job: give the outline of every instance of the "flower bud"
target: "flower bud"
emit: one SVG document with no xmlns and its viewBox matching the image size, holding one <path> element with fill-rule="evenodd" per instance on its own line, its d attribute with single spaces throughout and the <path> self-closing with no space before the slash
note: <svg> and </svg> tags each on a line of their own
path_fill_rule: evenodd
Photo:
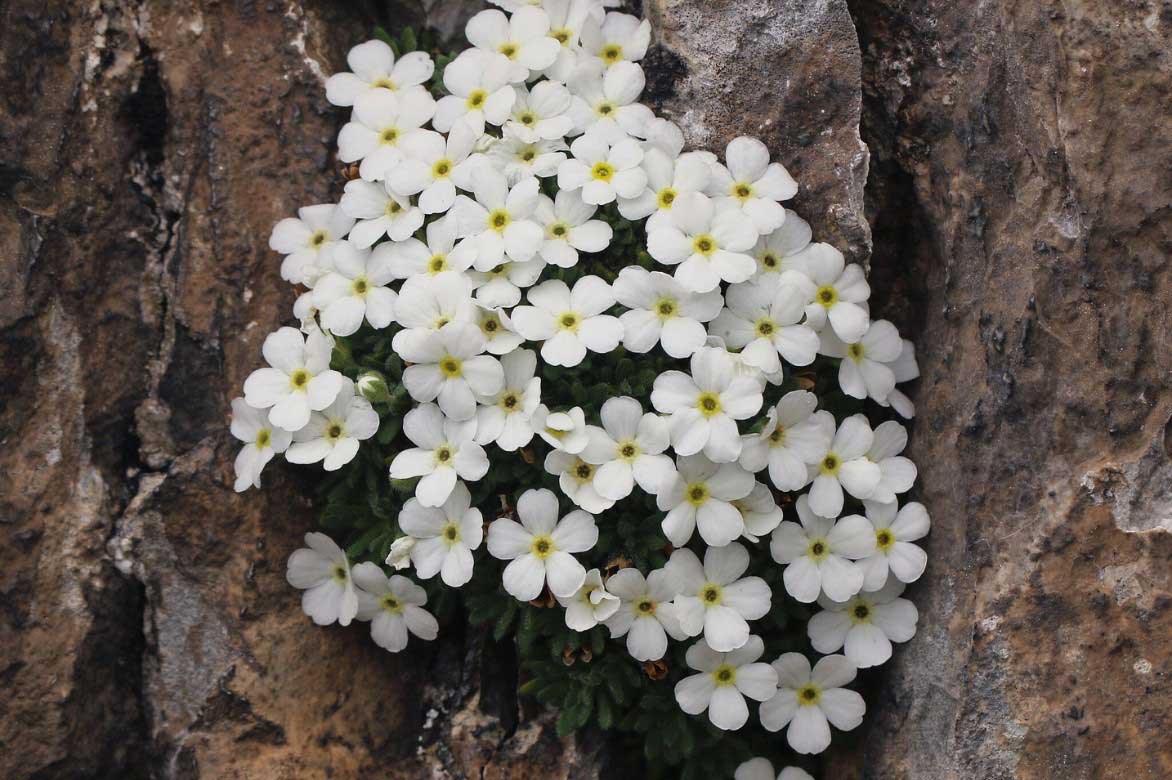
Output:
<svg viewBox="0 0 1172 780">
<path fill-rule="evenodd" d="M 413 537 L 408 536 L 404 536 L 397 539 L 393 542 L 385 562 L 387 564 L 398 570 L 409 568 L 410 564 L 409 554 L 416 541 Z"/>
<path fill-rule="evenodd" d="M 357 389 L 362 396 L 372 403 L 379 403 L 389 401 L 390 395 L 385 378 L 382 374 L 376 371 L 367 371 L 358 376 L 356 384 Z"/>
</svg>

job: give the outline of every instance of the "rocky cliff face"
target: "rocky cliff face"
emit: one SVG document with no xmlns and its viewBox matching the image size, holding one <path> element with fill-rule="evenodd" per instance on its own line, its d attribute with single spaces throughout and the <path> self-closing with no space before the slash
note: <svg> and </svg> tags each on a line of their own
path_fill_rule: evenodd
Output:
<svg viewBox="0 0 1172 780">
<path fill-rule="evenodd" d="M 379 777 L 588 778 L 615 774 L 604 744 L 556 741 L 546 715 L 519 709 L 506 678 L 508 657 L 469 632 L 432 648 L 390 657 L 368 642 L 361 629 L 312 630 L 283 579 L 284 559 L 314 519 L 295 470 L 270 470 L 265 491 L 233 495 L 226 404 L 256 360 L 262 336 L 287 314 L 292 298 L 266 245 L 271 224 L 296 206 L 338 196 L 331 142 L 343 115 L 326 105 L 320 84 L 372 25 L 428 22 L 452 32 L 475 2 L 257 3 L 14 0 L 3 7 L 0 53 L 0 442 L 0 775 L 16 779 L 104 777 L 214 778 Z M 1169 359 L 1172 229 L 1171 8 L 1154 0 L 954 3 L 916 0 L 647 0 L 657 42 L 648 60 L 650 100 L 684 126 L 692 143 L 716 149 L 741 131 L 761 135 L 804 186 L 796 206 L 817 230 L 871 265 L 878 309 L 915 334 L 922 368 L 913 446 L 934 523 L 929 574 L 913 594 L 921 609 L 921 632 L 871 686 L 869 726 L 826 759 L 831 776 L 887 778 L 1160 778 L 1169 776 L 1172 515 Z"/>
</svg>

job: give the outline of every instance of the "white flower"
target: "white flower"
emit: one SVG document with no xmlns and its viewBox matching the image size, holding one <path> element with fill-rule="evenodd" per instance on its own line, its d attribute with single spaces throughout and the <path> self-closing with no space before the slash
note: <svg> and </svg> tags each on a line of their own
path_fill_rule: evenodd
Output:
<svg viewBox="0 0 1172 780">
<path fill-rule="evenodd" d="M 589 443 L 582 453 L 582 459 L 598 467 L 594 477 L 594 489 L 605 498 L 616 501 L 626 497 L 631 493 L 636 482 L 646 493 L 655 494 L 662 490 L 666 481 L 674 477 L 674 464 L 669 456 L 662 454 L 668 448 L 670 436 L 667 421 L 651 413 L 645 414 L 637 399 L 625 397 L 611 397 L 603 403 L 600 412 L 603 427 L 588 426 Z"/>
<path fill-rule="evenodd" d="M 428 598 L 422 588 L 401 575 L 393 575 L 388 578 L 378 565 L 370 562 L 365 562 L 354 566 L 354 578 L 359 589 L 358 619 L 371 621 L 371 637 L 377 645 L 391 652 L 398 652 L 405 648 L 410 633 L 425 641 L 434 640 L 438 634 L 438 623 L 432 615 L 422 608 Z"/>
<path fill-rule="evenodd" d="M 347 183 L 340 205 L 346 213 L 358 220 L 350 232 L 350 241 L 359 248 L 368 248 L 385 235 L 395 241 L 402 241 L 411 236 L 424 222 L 423 212 L 417 207 L 412 205 L 408 197 L 391 193 L 387 184 L 383 182 L 371 182 L 357 179 Z"/>
<path fill-rule="evenodd" d="M 444 86 L 450 94 L 437 102 L 432 125 L 441 132 L 449 132 L 458 121 L 466 121 L 477 137 L 484 132 L 485 122 L 500 126 L 507 120 L 515 98 L 514 88 L 509 84 L 514 66 L 512 61 L 502 54 L 487 53 L 476 49 L 470 49 L 463 52 L 447 65 L 443 75 Z"/>
<path fill-rule="evenodd" d="M 790 270 L 794 270 L 805 273 L 806 268 L 800 253 L 809 245 L 812 234 L 811 226 L 793 211 L 787 209 L 785 219 L 781 227 L 759 238 L 752 251 L 753 256 L 757 263 L 757 277 L 779 274 Z"/>
<path fill-rule="evenodd" d="M 586 448 L 589 439 L 584 418 L 584 411 L 579 407 L 574 407 L 566 412 L 551 412 L 543 403 L 539 405 L 532 418 L 533 428 L 551 447 L 572 454 L 579 454 Z"/>
<path fill-rule="evenodd" d="M 244 444 L 235 460 L 235 491 L 242 492 L 253 486 L 260 488 L 260 475 L 263 469 L 276 453 L 284 452 L 291 442 L 291 433 L 270 424 L 264 411 L 248 405 L 242 397 L 232 400 L 231 434 Z"/>
<path fill-rule="evenodd" d="M 600 73 L 592 68 L 582 68 L 568 85 L 574 96 L 569 111 L 575 134 L 594 134 L 612 143 L 616 143 L 631 136 L 643 136 L 647 123 L 655 117 L 652 110 L 638 101 L 645 85 L 645 77 L 641 67 L 631 62 L 620 62 Z"/>
<path fill-rule="evenodd" d="M 799 754 L 813 754 L 823 752 L 830 744 L 830 724 L 843 731 L 849 731 L 861 723 L 865 708 L 862 696 L 843 687 L 855 678 L 857 669 L 842 655 L 825 656 L 811 669 L 809 661 L 800 653 L 786 653 L 772 663 L 778 677 L 778 690 L 775 696 L 762 704 L 760 712 L 761 723 L 767 730 L 776 732 L 788 725 L 787 742 Z"/>
<path fill-rule="evenodd" d="M 710 166 L 699 153 L 690 153 L 675 157 L 655 146 L 651 146 L 645 150 L 642 166 L 647 176 L 647 188 L 635 199 L 619 198 L 618 205 L 619 213 L 628 220 L 636 220 L 649 217 L 646 227 L 648 231 L 671 226 L 670 216 L 673 205 L 680 199 L 702 191 L 709 181 Z"/>
<path fill-rule="evenodd" d="M 662 658 L 667 651 L 668 635 L 677 641 L 686 638 L 679 626 L 674 605 L 670 603 L 676 594 L 671 578 L 664 569 L 654 570 L 646 577 L 636 568 L 624 568 L 610 577 L 606 583 L 607 590 L 621 599 L 621 606 L 605 623 L 610 630 L 612 638 L 627 637 L 626 646 L 631 656 L 638 661 L 652 661 Z"/>
<path fill-rule="evenodd" d="M 712 177 L 707 192 L 732 205 L 751 219 L 761 234 L 767 234 L 781 227 L 786 217 L 786 211 L 778 201 L 791 199 L 798 191 L 797 183 L 780 163 L 770 163 L 768 148 L 758 139 L 741 136 L 727 144 L 725 156 L 727 167 L 718 163 L 712 166 Z"/>
<path fill-rule="evenodd" d="M 476 414 L 476 396 L 493 396 L 503 388 L 504 377 L 500 362 L 493 356 L 484 355 L 485 340 L 479 328 L 471 323 L 452 322 L 435 331 L 402 330 L 393 338 L 393 350 L 405 361 L 412 364 L 403 371 L 402 382 L 414 400 L 425 403 L 437 400 L 444 414 L 456 420 L 469 420 Z"/>
<path fill-rule="evenodd" d="M 513 353 L 525 340 L 513 330 L 511 320 L 503 309 L 492 308 L 478 303 L 478 324 L 486 340 L 486 352 L 499 356 Z"/>
<path fill-rule="evenodd" d="M 775 529 L 784 520 L 784 513 L 775 501 L 771 492 L 767 486 L 757 482 L 747 498 L 732 501 L 733 506 L 741 513 L 745 528 L 743 537 L 750 541 L 755 542 Z"/>
<path fill-rule="evenodd" d="M 687 677 L 676 684 L 674 691 L 675 697 L 682 710 L 688 714 L 697 715 L 707 710 L 710 722 L 722 730 L 738 730 L 747 723 L 749 712 L 745 697 L 764 702 L 774 695 L 777 689 L 777 673 L 769 663 L 758 662 L 765 649 L 760 637 L 752 636 L 742 648 L 728 652 L 718 652 L 700 640 L 687 650 L 686 659 L 688 666 L 702 673 Z"/>
<path fill-rule="evenodd" d="M 402 536 L 394 540 L 388 553 L 385 563 L 397 570 L 401 570 L 409 568 L 411 564 L 410 553 L 414 546 L 417 540 L 410 536 Z"/>
<path fill-rule="evenodd" d="M 896 327 L 886 320 L 872 321 L 864 334 L 855 342 L 845 343 L 830 330 L 822 330 L 820 353 L 832 357 L 841 358 L 838 374 L 839 384 L 844 393 L 852 397 L 862 399 L 870 397 L 878 401 L 886 400 L 894 388 L 896 382 L 894 373 L 887 363 L 895 361 L 900 355 L 903 346 Z"/>
<path fill-rule="evenodd" d="M 869 324 L 869 316 L 865 306 L 870 290 L 861 267 L 856 264 L 846 265 L 842 253 L 828 244 L 814 243 L 798 254 L 793 261 L 805 266 L 805 271 L 786 271 L 781 276 L 781 283 L 798 286 L 807 302 L 806 308 L 807 324 L 820 331 L 828 321 L 835 334 L 845 342 L 850 343 L 858 340 L 866 331 Z"/>
<path fill-rule="evenodd" d="M 866 454 L 867 459 L 877 464 L 880 470 L 880 480 L 868 501 L 878 503 L 893 503 L 898 495 L 909 491 L 917 477 L 917 468 L 911 460 L 900 455 L 907 443 L 907 431 L 901 424 L 895 421 L 886 421 L 874 429 L 872 446 L 868 450 Z M 864 418 L 860 422 L 866 422 L 865 416 L 857 415 Z"/>
<path fill-rule="evenodd" d="M 844 649 L 847 660 L 860 669 L 878 666 L 890 659 L 892 652 L 891 642 L 907 642 L 915 635 L 918 612 L 912 601 L 900 598 L 905 586 L 893 578 L 883 588 L 873 592 L 861 592 L 846 602 L 840 604 L 822 596 L 818 601 L 824 610 L 813 616 L 806 626 L 813 648 L 824 655 Z"/>
<path fill-rule="evenodd" d="M 527 296 L 530 305 L 516 307 L 512 313 L 512 321 L 517 332 L 530 341 L 542 341 L 541 358 L 551 365 L 568 367 L 578 365 L 585 358 L 587 350 L 600 353 L 610 352 L 617 347 L 623 336 L 623 328 L 618 318 L 603 313 L 616 303 L 610 285 L 597 276 L 584 276 L 577 281 L 572 290 L 561 280 L 549 280 L 529 290 Z"/>
<path fill-rule="evenodd" d="M 550 490 L 526 490 L 517 501 L 517 512 L 520 522 L 505 518 L 497 519 L 490 525 L 487 544 L 489 552 L 498 559 L 510 561 L 503 572 L 503 584 L 506 591 L 520 601 L 531 601 L 539 596 L 546 581 L 554 596 L 568 597 L 574 595 L 585 581 L 586 571 L 571 553 L 587 552 L 594 547 L 599 536 L 592 515 L 580 510 L 571 512 L 558 521 L 558 500 Z"/>
<path fill-rule="evenodd" d="M 428 579 L 439 573 L 443 582 L 450 587 L 459 587 L 471 580 L 474 564 L 472 550 L 478 549 L 483 537 L 483 523 L 481 511 L 471 506 L 471 496 L 466 486 L 458 481 L 448 498 L 440 507 L 425 507 L 416 499 L 408 500 L 398 516 L 398 523 L 402 531 L 417 540 L 410 548 L 410 558 L 420 579 Z"/>
<path fill-rule="evenodd" d="M 366 399 L 356 394 L 353 382 L 346 379 L 333 403 L 320 412 L 312 412 L 308 424 L 303 428 L 293 433 L 293 442 L 286 452 L 286 458 L 290 463 L 307 464 L 322 461 L 325 471 L 334 471 L 352 460 L 358 452 L 360 441 L 368 439 L 376 433 L 379 425 L 379 417 Z"/>
<path fill-rule="evenodd" d="M 457 240 L 456 224 L 453 219 L 444 218 L 435 220 L 428 224 L 426 230 L 426 243 L 413 237 L 381 244 L 373 250 L 375 256 L 383 259 L 395 279 L 406 279 L 420 274 L 435 275 L 447 271 L 464 272 L 471 266 L 477 254 L 477 247 L 472 239 Z"/>
<path fill-rule="evenodd" d="M 415 331 L 436 331 L 451 322 L 471 323 L 477 320 L 477 308 L 472 299 L 472 282 L 464 275 L 450 270 L 433 275 L 417 275 L 407 280 L 400 289 L 395 308 L 395 318 L 404 328 Z"/>
<path fill-rule="evenodd" d="M 586 574 L 586 578 L 576 594 L 571 597 L 557 597 L 558 602 L 565 608 L 565 623 L 568 628 L 580 632 L 588 631 L 609 618 L 620 608 L 620 599 L 609 593 L 603 585 L 599 569 L 591 569 Z"/>
<path fill-rule="evenodd" d="M 348 625 L 358 612 L 358 602 L 346 553 L 327 535 L 317 532 L 310 532 L 304 537 L 307 548 L 301 548 L 293 552 L 287 563 L 286 580 L 294 587 L 305 591 L 302 595 L 302 610 L 318 625 L 327 625 L 337 622 L 344 626 Z"/>
<path fill-rule="evenodd" d="M 399 143 L 404 159 L 387 174 L 387 188 L 402 197 L 419 194 L 418 204 L 423 214 L 444 213 L 454 204 L 457 187 L 466 191 L 473 191 L 473 175 L 479 159 L 471 155 L 478 137 L 466 123 L 457 123 L 445 137 L 432 131 L 422 131 L 406 137 Z"/>
<path fill-rule="evenodd" d="M 493 140 L 485 155 L 495 168 L 503 173 L 510 185 L 530 177 L 550 177 L 556 174 L 560 165 L 566 160 L 567 145 L 560 139 L 548 140 L 526 141 L 515 135 L 511 129 L 506 128 L 501 139 Z"/>
<path fill-rule="evenodd" d="M 875 553 L 857 562 L 864 573 L 863 586 L 864 590 L 877 590 L 887 585 L 889 572 L 902 582 L 909 583 L 918 580 L 926 568 L 927 556 L 923 549 L 912 543 L 926 536 L 930 527 L 930 520 L 926 508 L 920 502 L 911 502 L 898 509 L 896 503 L 880 504 L 868 501 L 865 505 L 867 518 L 875 529 L 876 545 Z"/>
<path fill-rule="evenodd" d="M 723 300 L 719 289 L 703 293 L 694 293 L 684 288 L 670 276 L 661 272 L 650 272 L 638 266 L 628 266 L 621 271 L 613 285 L 613 292 L 618 302 L 630 309 L 619 317 L 624 329 L 623 346 L 630 351 L 641 354 L 648 352 L 659 342 L 668 355 L 677 358 L 688 358 L 705 344 L 707 334 L 702 324 L 711 321 L 722 308 Z"/>
<path fill-rule="evenodd" d="M 846 419 L 834 434 L 829 444 L 816 461 L 807 465 L 807 476 L 813 483 L 809 495 L 810 506 L 813 512 L 824 517 L 837 517 L 843 509 L 843 489 L 857 499 L 869 499 L 883 477 L 880 467 L 865 457 L 872 445 L 874 436 L 864 416 L 857 415 Z M 832 430 L 832 420 L 820 414 L 813 416 L 825 431 L 820 441 L 825 441 L 825 434 Z"/>
<path fill-rule="evenodd" d="M 667 371 L 656 378 L 651 396 L 652 403 L 659 412 L 671 415 L 671 432 L 673 448 L 681 455 L 692 455 L 701 451 L 712 461 L 722 463 L 734 461 L 740 455 L 742 444 L 736 421 L 747 419 L 758 412 L 762 404 L 761 385 L 753 379 L 735 374 L 735 360 L 726 351 L 705 346 L 694 353 L 690 361 L 691 375 L 676 371 Z"/>
<path fill-rule="evenodd" d="M 582 190 L 582 198 L 587 203 L 601 205 L 613 202 L 618 197 L 631 199 L 637 197 L 646 189 L 647 177 L 642 167 L 643 151 L 635 139 L 626 138 L 616 141 L 597 134 L 587 134 L 576 139 L 569 148 L 573 157 L 562 162 L 558 170 L 558 187 L 563 190 Z"/>
<path fill-rule="evenodd" d="M 595 59 L 605 66 L 610 66 L 623 61 L 638 61 L 644 57 L 650 42 L 650 23 L 628 14 L 616 13 L 607 13 L 601 22 L 592 15 L 583 24 L 580 34 L 580 43 L 586 55 Z"/>
<path fill-rule="evenodd" d="M 804 494 L 796 501 L 800 524 L 789 521 L 782 522 L 773 532 L 770 547 L 773 560 L 786 565 L 782 578 L 788 593 L 801 603 L 812 603 L 822 591 L 834 601 L 846 601 L 862 588 L 864 571 L 853 561 L 865 558 L 874 553 L 876 547 L 875 532 L 866 518 L 858 515 L 847 516 L 837 520 L 817 515 L 811 511 L 807 498 Z"/>
<path fill-rule="evenodd" d="M 554 81 L 540 81 L 529 90 L 522 86 L 516 88 L 517 96 L 509 119 L 504 128 L 523 142 L 532 144 L 542 140 L 549 141 L 560 140 L 573 129 L 573 120 L 567 112 L 571 104 L 571 94 L 564 84 Z"/>
<path fill-rule="evenodd" d="M 557 41 L 560 46 L 557 58 L 552 66 L 546 70 L 546 77 L 564 82 L 571 78 L 581 65 L 582 51 L 578 41 L 582 27 L 588 18 L 596 14 L 601 15 L 601 9 L 591 0 L 532 0 L 539 3 L 546 11 L 550 19 L 550 37 Z M 526 0 L 505 0 L 496 4 L 522 2 Z"/>
<path fill-rule="evenodd" d="M 559 486 L 564 494 L 582 509 L 593 514 L 599 514 L 612 507 L 616 501 L 601 496 L 597 491 L 595 485 L 595 475 L 597 467 L 583 460 L 581 456 L 554 449 L 547 454 L 544 464 L 545 472 L 559 477 Z"/>
<path fill-rule="evenodd" d="M 911 381 L 920 375 L 918 365 L 916 361 L 914 344 L 906 339 L 902 339 L 902 349 L 898 358 L 889 365 L 893 372 L 897 383 Z M 877 402 L 882 406 L 889 406 L 905 419 L 909 419 L 915 416 L 915 407 L 907 395 L 898 389 L 894 389 L 885 400 Z"/>
<path fill-rule="evenodd" d="M 307 334 L 320 329 L 317 319 L 318 312 L 313 303 L 313 290 L 309 289 L 298 296 L 294 303 L 293 310 L 294 317 L 299 321 L 301 331 Z"/>
<path fill-rule="evenodd" d="M 799 390 L 786 393 L 775 407 L 769 409 L 766 423 L 759 433 L 747 434 L 742 437 L 742 450 L 739 463 L 746 469 L 754 473 L 768 467 L 770 480 L 779 491 L 797 491 L 810 482 L 807 465 L 819 463 L 829 449 L 833 439 L 834 421 L 828 412 L 815 413 L 817 398 L 813 393 Z"/>
<path fill-rule="evenodd" d="M 739 349 L 741 360 L 767 374 L 773 374 L 782 369 L 781 357 L 794 366 L 806 366 L 813 362 L 819 351 L 819 335 L 808 326 L 800 323 L 804 315 L 804 300 L 800 291 L 793 286 L 779 284 L 775 275 L 731 286 L 726 292 L 726 307 L 711 325 L 712 333 L 724 339 L 730 349 Z"/>
<path fill-rule="evenodd" d="M 359 248 L 348 242 L 340 242 L 333 252 L 333 269 L 318 280 L 313 290 L 313 301 L 321 316 L 321 324 L 324 329 L 337 336 L 349 336 L 359 329 L 364 319 L 375 329 L 387 328 L 394 319 L 395 292 L 385 286 L 394 279 L 386 255 Z"/>
<path fill-rule="evenodd" d="M 500 392 L 494 396 L 480 398 L 481 404 L 477 410 L 476 442 L 482 445 L 494 443 L 503 450 L 513 452 L 529 443 L 534 433 L 532 418 L 540 404 L 541 378 L 535 376 L 537 360 L 533 350 L 519 349 L 504 355 L 501 359 L 504 376 L 504 385 Z"/>
<path fill-rule="evenodd" d="M 465 30 L 468 41 L 479 50 L 503 55 L 512 63 L 508 79 L 513 82 L 522 82 L 529 78 L 531 71 L 540 71 L 553 65 L 560 49 L 560 44 L 548 35 L 551 21 L 545 11 L 537 7 L 527 6 L 518 9 L 509 17 L 497 10 L 487 10 L 479 12 L 468 21 Z"/>
<path fill-rule="evenodd" d="M 478 248 L 478 255 L 474 265 L 477 270 L 487 271 L 503 263 L 506 253 L 511 260 L 523 262 L 531 259 L 541 246 L 544 234 L 540 226 L 532 218 L 538 202 L 538 182 L 532 177 L 521 180 L 510 189 L 503 175 L 488 165 L 480 165 L 475 182 L 475 201 L 462 195 L 458 196 L 452 213 L 457 221 L 459 236 L 473 236 Z"/>
<path fill-rule="evenodd" d="M 753 476 L 734 463 L 716 464 L 699 455 L 678 458 L 676 478 L 668 483 L 657 497 L 657 508 L 668 513 L 662 522 L 662 530 L 672 544 L 679 548 L 688 542 L 697 526 L 705 543 L 714 547 L 721 547 L 738 538 L 744 531 L 742 515 L 731 503 L 750 495 L 754 484 Z"/>
<path fill-rule="evenodd" d="M 769 760 L 765 758 L 757 757 L 743 763 L 736 769 L 734 780 L 815 780 L 805 770 L 795 767 L 784 767 L 780 773 L 775 773 L 773 766 Z"/>
<path fill-rule="evenodd" d="M 333 247 L 346 236 L 356 221 L 335 204 L 319 204 L 298 209 L 298 217 L 281 219 L 274 227 L 268 244 L 272 250 L 287 255 L 281 266 L 281 278 L 293 284 L 303 284 L 310 286 L 329 265 Z"/>
<path fill-rule="evenodd" d="M 544 228 L 545 238 L 539 252 L 548 263 L 564 268 L 572 267 L 578 263 L 578 252 L 600 252 L 607 248 L 613 236 L 613 230 L 605 221 L 591 219 L 597 210 L 596 206 L 583 202 L 580 192 L 563 190 L 557 193 L 555 201 L 541 194 L 535 213 L 536 220 Z"/>
<path fill-rule="evenodd" d="M 749 565 L 749 554 L 743 545 L 734 542 L 722 547 L 710 547 L 705 553 L 703 566 L 694 552 L 686 548 L 674 550 L 665 568 L 674 579 L 679 592 L 674 601 L 681 628 L 691 637 L 703 633 L 706 644 L 715 652 L 728 652 L 744 646 L 750 638 L 748 621 L 762 618 L 771 609 L 771 589 L 761 577 L 742 577 Z"/>
<path fill-rule="evenodd" d="M 482 447 L 473 440 L 476 427 L 475 420 L 460 422 L 445 417 L 435 404 L 422 404 L 406 414 L 403 419 L 403 431 L 416 447 L 401 451 L 394 457 L 389 470 L 391 479 L 422 478 L 416 486 L 415 495 L 423 506 L 436 507 L 443 505 L 456 486 L 458 477 L 467 481 L 477 481 L 486 474 L 489 466 L 487 457 Z"/>
<path fill-rule="evenodd" d="M 482 306 L 497 308 L 512 307 L 521 301 L 521 289 L 532 286 L 540 277 L 546 266 L 545 260 L 539 255 L 526 262 L 512 262 L 506 261 L 487 271 L 468 271 L 467 276 L 475 288 L 477 302 Z"/>
<path fill-rule="evenodd" d="M 386 176 L 403 158 L 400 143 L 411 134 L 422 132 L 420 128 L 431 119 L 436 110 L 436 103 L 426 89 L 421 88 L 395 93 L 383 90 L 372 91 L 356 99 L 351 119 L 341 130 L 338 137 L 339 159 L 348 163 L 361 161 L 359 170 L 362 178 L 369 182 L 384 180 Z"/>
<path fill-rule="evenodd" d="M 332 403 L 342 386 L 344 377 L 337 371 L 329 369 L 332 345 L 328 337 L 318 330 L 304 335 L 297 329 L 285 326 L 267 336 L 262 347 L 262 353 L 270 368 L 256 369 L 244 382 L 244 398 L 248 405 L 258 409 L 269 409 L 268 418 L 273 425 L 291 432 L 302 428 L 309 422 L 310 412 L 324 409 Z"/>
<path fill-rule="evenodd" d="M 722 282 L 739 283 L 749 279 L 757 267 L 749 253 L 758 236 L 751 221 L 738 210 L 729 208 L 719 209 L 710 199 L 699 193 L 692 193 L 673 201 L 670 224 L 661 223 L 648 233 L 648 252 L 660 263 L 678 266 L 674 277 L 685 288 L 698 292 L 713 290 Z"/>
<path fill-rule="evenodd" d="M 393 92 L 403 91 L 426 83 L 434 74 L 434 61 L 424 52 L 406 53 L 396 61 L 392 48 L 382 40 L 370 40 L 352 48 L 347 56 L 347 62 L 352 72 L 337 73 L 326 81 L 326 97 L 329 102 L 338 106 L 352 106 L 358 98 L 372 91 L 383 89 Z"/>
</svg>

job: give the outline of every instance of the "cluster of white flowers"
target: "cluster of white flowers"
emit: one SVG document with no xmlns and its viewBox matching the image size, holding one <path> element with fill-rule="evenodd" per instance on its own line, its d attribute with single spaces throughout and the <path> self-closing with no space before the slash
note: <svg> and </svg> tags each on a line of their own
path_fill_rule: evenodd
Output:
<svg viewBox="0 0 1172 780">
<path fill-rule="evenodd" d="M 917 478 L 899 422 L 872 427 L 861 413 L 838 422 L 811 391 L 778 389 L 821 355 L 838 360 L 841 393 L 912 415 L 914 409 L 895 384 L 918 375 L 912 348 L 888 321 L 870 319 L 864 271 L 828 244 L 813 242 L 809 225 L 782 205 L 799 187 L 754 137 L 734 138 L 722 154 L 685 150 L 681 130 L 639 103 L 650 24 L 593 0 L 501 1 L 467 23 L 468 48 L 446 66 L 440 100 L 426 89 L 435 65 L 425 52 L 396 56 L 382 41 L 365 42 L 349 52 L 350 71 L 329 78 L 327 97 L 354 112 L 338 137 L 340 159 L 358 168 L 339 203 L 310 206 L 276 225 L 271 240 L 285 279 L 306 288 L 294 307 L 301 328 L 284 327 L 264 339 L 265 367 L 250 375 L 233 407 L 232 434 L 245 443 L 236 462 L 237 490 L 259 485 L 261 470 L 274 454 L 334 471 L 349 461 L 380 426 L 370 377 L 348 378 L 329 367 L 333 343 L 364 328 L 387 331 L 406 366 L 401 383 L 415 405 L 401 420 L 407 445 L 390 462 L 390 478 L 416 481 L 386 565 L 457 588 L 470 580 L 480 545 L 504 562 L 503 589 L 522 602 L 552 593 L 576 632 L 604 624 L 640 662 L 661 659 L 670 641 L 687 642 L 688 675 L 674 687 L 680 708 L 736 730 L 751 717 L 746 698 L 761 702 L 759 721 L 803 754 L 825 750 L 830 725 L 845 730 L 859 725 L 864 701 L 845 687 L 860 668 L 878 665 L 915 632 L 917 610 L 899 594 L 924 571 L 928 515 L 921 504 L 899 502 Z M 422 587 L 371 562 L 355 564 L 325 535 L 312 532 L 289 560 L 288 577 L 315 623 L 370 621 L 374 641 L 393 652 L 438 632 Z M 597 409 L 550 409 L 542 401 L 542 366 L 570 367 L 621 347 L 633 354 L 660 349 L 680 364 L 655 378 L 649 409 L 632 397 L 611 397 Z M 673 553 L 660 571 L 588 569 L 578 558 L 595 547 L 608 510 L 637 490 L 654 497 Z M 563 514 L 555 492 L 526 489 L 510 515 L 485 523 L 467 488 L 489 471 L 488 446 L 512 453 L 537 441 L 550 445 L 544 466 L 577 509 Z M 769 614 L 775 597 L 764 578 L 746 575 L 765 538 L 791 598 L 822 607 L 808 626 L 819 661 L 790 652 L 767 664 L 752 624 Z M 609 203 L 625 220 L 646 221 L 646 250 L 662 270 L 631 265 L 613 277 L 546 278 L 611 245 L 612 227 L 597 212 Z M 773 767 L 761 758 L 738 769 L 737 778 L 773 778 Z M 785 520 L 779 500 L 786 493 L 798 520 Z M 863 511 L 842 516 L 848 495 Z"/>
</svg>

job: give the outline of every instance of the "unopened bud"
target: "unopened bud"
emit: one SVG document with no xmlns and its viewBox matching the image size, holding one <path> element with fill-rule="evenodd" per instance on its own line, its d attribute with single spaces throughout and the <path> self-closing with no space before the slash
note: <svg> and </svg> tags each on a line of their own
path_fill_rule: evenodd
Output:
<svg viewBox="0 0 1172 780">
<path fill-rule="evenodd" d="M 408 536 L 404 536 L 397 539 L 393 542 L 385 562 L 387 564 L 398 570 L 409 568 L 410 564 L 410 560 L 409 556 L 412 549 L 416 542 L 415 538 Z"/>
<path fill-rule="evenodd" d="M 373 403 L 382 403 L 390 400 L 390 393 L 384 376 L 376 371 L 368 371 L 361 374 L 357 379 L 356 385 L 360 394 L 369 401 Z"/>
</svg>

